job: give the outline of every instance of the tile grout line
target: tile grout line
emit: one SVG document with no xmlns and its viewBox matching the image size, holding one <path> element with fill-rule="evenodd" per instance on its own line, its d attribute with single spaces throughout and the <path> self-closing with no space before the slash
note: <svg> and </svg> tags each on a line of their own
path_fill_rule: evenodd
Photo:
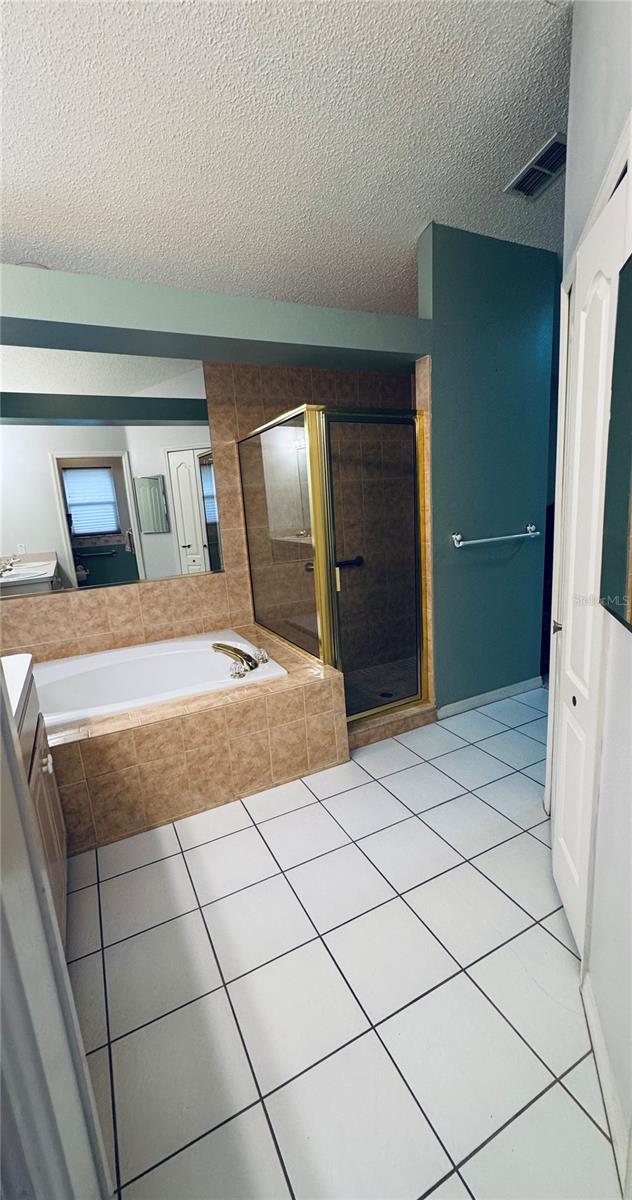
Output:
<svg viewBox="0 0 632 1200">
<path fill-rule="evenodd" d="M 103 928 L 103 920 L 100 884 L 98 856 L 95 852 L 96 868 L 96 880 L 101 962 L 106 1029 L 107 1045 L 107 1054 L 110 1090 L 110 1097 L 115 1166 L 115 1193 L 120 1199 L 121 1189 L 121 1181 L 117 1118 L 113 1061 L 110 1037 L 110 1024 L 107 976 Z"/>
<path fill-rule="evenodd" d="M 202 910 L 197 892 L 184 851 L 182 849 L 178 833 L 175 829 L 176 836 L 180 845 L 182 855 L 190 882 L 204 926 L 209 943 L 220 977 L 226 998 L 228 1002 L 250 1070 L 255 1086 L 285 1180 L 291 1200 L 297 1200 L 291 1182 L 271 1120 L 266 1107 L 262 1091 L 254 1068 L 249 1050 L 227 985 L 222 967 L 209 929 Z"/>
<path fill-rule="evenodd" d="M 419 1101 L 379 1033 L 369 1015 L 351 986 L 343 971 L 295 889 L 278 862 L 274 853 L 268 844 L 261 830 L 257 827 L 264 843 L 275 860 L 298 902 L 315 930 L 320 943 L 328 955 L 335 968 L 358 1005 L 369 1025 L 369 1029 L 362 1032 L 361 1036 L 372 1030 L 376 1035 L 383 1049 L 392 1063 L 418 1108 L 452 1165 L 456 1169 L 455 1161 L 422 1107 Z M 289 1081 L 279 1086 L 286 1086 Z"/>
</svg>

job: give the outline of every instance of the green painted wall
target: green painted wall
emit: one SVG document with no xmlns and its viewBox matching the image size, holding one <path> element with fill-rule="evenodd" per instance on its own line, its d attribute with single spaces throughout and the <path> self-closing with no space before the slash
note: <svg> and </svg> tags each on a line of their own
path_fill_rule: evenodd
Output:
<svg viewBox="0 0 632 1200">
<path fill-rule="evenodd" d="M 173 422 L 179 425 L 197 423 L 208 426 L 207 401 L 200 398 L 123 396 L 65 395 L 54 393 L 3 392 L 0 396 L 0 420 L 4 423 L 75 424 L 144 424 L 157 424 Z"/>
<path fill-rule="evenodd" d="M 459 530 L 465 539 L 519 532 L 530 521 L 544 532 L 547 492 L 549 417 L 552 367 L 557 354 L 554 326 L 559 287 L 559 260 L 555 254 L 434 224 L 422 233 L 419 246 L 420 272 L 431 256 L 432 324 L 432 460 L 435 663 L 438 705 L 446 705 L 539 675 L 545 538 L 496 546 L 454 549 L 449 534 Z"/>
<path fill-rule="evenodd" d="M 0 272 L 0 295 L 3 342 L 10 344 L 220 361 L 238 361 L 366 369 L 409 370 L 414 360 L 428 351 L 430 323 L 414 317 L 361 312 L 231 296 L 76 274 L 5 265 Z"/>
</svg>

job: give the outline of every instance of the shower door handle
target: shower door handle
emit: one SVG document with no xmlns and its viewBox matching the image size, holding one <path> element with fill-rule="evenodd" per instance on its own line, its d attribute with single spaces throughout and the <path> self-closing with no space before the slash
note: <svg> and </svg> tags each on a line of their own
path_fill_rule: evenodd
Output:
<svg viewBox="0 0 632 1200">
<path fill-rule="evenodd" d="M 364 559 L 362 555 L 358 555 L 353 558 L 340 560 L 336 562 L 336 568 L 343 568 L 360 567 L 364 565 Z"/>
</svg>

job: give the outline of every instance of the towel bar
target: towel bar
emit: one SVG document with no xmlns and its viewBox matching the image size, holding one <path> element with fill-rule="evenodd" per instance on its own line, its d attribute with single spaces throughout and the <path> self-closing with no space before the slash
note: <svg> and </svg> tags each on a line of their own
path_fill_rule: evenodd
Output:
<svg viewBox="0 0 632 1200">
<path fill-rule="evenodd" d="M 532 539 L 540 536 L 540 532 L 531 522 L 525 526 L 525 532 L 495 537 L 464 540 L 461 533 L 456 532 L 451 534 L 452 541 L 455 548 L 461 548 L 467 546 L 504 542 L 522 539 Z"/>
</svg>

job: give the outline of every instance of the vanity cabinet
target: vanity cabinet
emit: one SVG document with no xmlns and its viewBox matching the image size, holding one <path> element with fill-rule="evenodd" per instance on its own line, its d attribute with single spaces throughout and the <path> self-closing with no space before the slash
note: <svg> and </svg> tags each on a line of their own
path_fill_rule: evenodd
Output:
<svg viewBox="0 0 632 1200">
<path fill-rule="evenodd" d="M 66 918 L 66 889 L 67 883 L 66 860 L 66 830 L 56 781 L 53 768 L 53 761 L 48 744 L 43 718 L 39 715 L 29 777 L 29 788 L 41 836 L 45 863 L 63 944 L 65 940 Z"/>
</svg>

